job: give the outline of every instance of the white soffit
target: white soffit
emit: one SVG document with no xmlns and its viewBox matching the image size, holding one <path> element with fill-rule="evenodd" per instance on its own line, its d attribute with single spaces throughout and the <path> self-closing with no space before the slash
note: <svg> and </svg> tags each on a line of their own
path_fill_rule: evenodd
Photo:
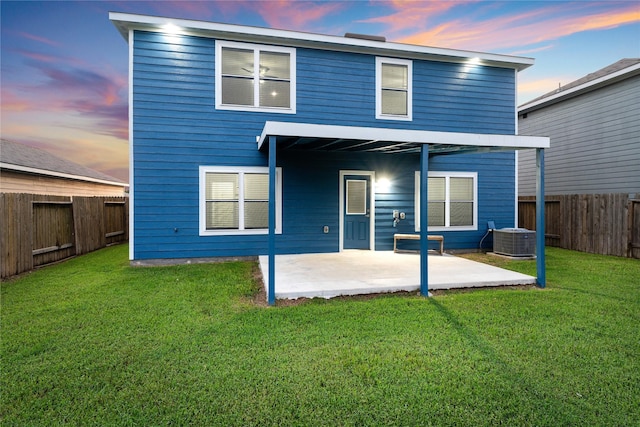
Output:
<svg viewBox="0 0 640 427">
<path fill-rule="evenodd" d="M 114 12 L 110 12 L 108 17 L 127 41 L 129 29 L 156 32 L 163 32 L 239 41 L 269 43 L 297 47 L 310 47 L 320 49 L 387 55 L 405 58 L 426 59 L 448 62 L 465 63 L 470 61 L 475 64 L 517 69 L 519 71 L 527 68 L 535 63 L 533 58 L 415 45 L 344 37 L 285 30 L 217 23 L 213 22 L 162 17 Z"/>
</svg>

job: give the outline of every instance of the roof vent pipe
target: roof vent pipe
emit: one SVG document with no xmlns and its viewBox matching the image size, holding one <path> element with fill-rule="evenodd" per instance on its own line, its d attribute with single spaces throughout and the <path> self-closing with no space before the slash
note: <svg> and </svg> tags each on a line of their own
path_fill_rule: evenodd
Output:
<svg viewBox="0 0 640 427">
<path fill-rule="evenodd" d="M 364 34 L 350 33 L 345 33 L 344 36 L 346 38 L 351 38 L 365 40 L 381 42 L 386 42 L 386 37 L 382 36 L 368 35 Z"/>
</svg>

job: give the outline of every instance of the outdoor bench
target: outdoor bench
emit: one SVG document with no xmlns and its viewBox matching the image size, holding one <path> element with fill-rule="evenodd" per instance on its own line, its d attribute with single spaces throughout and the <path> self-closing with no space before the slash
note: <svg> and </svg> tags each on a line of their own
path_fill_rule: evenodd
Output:
<svg viewBox="0 0 640 427">
<path fill-rule="evenodd" d="M 397 245 L 398 240 L 403 240 L 401 239 L 410 240 L 420 240 L 420 234 L 402 234 L 396 233 L 398 234 L 394 234 L 394 252 L 398 252 Z M 441 256 L 444 251 L 444 236 L 440 235 L 428 235 L 427 238 L 431 241 L 440 241 L 440 248 L 439 252 Z"/>
</svg>

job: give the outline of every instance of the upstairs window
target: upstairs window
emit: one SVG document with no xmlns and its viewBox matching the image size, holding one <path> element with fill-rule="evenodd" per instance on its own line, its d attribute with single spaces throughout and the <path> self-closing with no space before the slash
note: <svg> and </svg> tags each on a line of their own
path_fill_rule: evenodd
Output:
<svg viewBox="0 0 640 427">
<path fill-rule="evenodd" d="M 295 49 L 219 41 L 216 44 L 216 108 L 223 109 L 295 113 Z"/>
<path fill-rule="evenodd" d="M 412 62 L 409 60 L 404 60 L 378 57 L 376 60 L 376 119 L 403 120 L 412 120 Z"/>
<path fill-rule="evenodd" d="M 430 172 L 428 178 L 428 231 L 461 230 L 477 230 L 477 172 Z M 415 230 L 420 232 L 420 172 L 416 172 L 415 179 Z"/>
</svg>

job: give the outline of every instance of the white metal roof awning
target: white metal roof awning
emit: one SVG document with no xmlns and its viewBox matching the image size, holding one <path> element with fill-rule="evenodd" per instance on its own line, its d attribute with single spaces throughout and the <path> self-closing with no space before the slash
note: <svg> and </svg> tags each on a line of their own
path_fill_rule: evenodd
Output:
<svg viewBox="0 0 640 427">
<path fill-rule="evenodd" d="M 275 305 L 276 207 L 276 158 L 277 149 L 298 149 L 314 151 L 327 151 L 388 152 L 392 153 L 405 152 L 420 152 L 420 172 L 423 177 L 428 176 L 429 157 L 431 153 L 442 154 L 502 150 L 536 149 L 537 191 L 536 228 L 544 231 L 544 149 L 550 146 L 549 137 L 444 132 L 348 126 L 340 126 L 303 123 L 271 122 L 267 121 L 257 141 L 259 150 L 268 148 L 269 184 L 269 212 L 267 297 L 269 305 Z M 422 209 L 419 216 L 421 226 L 420 237 L 420 294 L 427 297 L 429 288 L 428 271 L 428 209 Z M 546 282 L 546 273 L 544 251 L 544 233 L 536 233 L 536 244 L 539 249 L 536 264 L 538 276 L 536 280 L 539 286 L 544 287 Z M 425 207 L 428 203 L 428 179 L 420 179 L 420 204 Z"/>
<path fill-rule="evenodd" d="M 418 153 L 422 145 L 429 144 L 429 153 L 434 154 L 449 154 L 467 152 L 475 152 L 546 148 L 550 147 L 550 139 L 546 137 L 497 134 L 485 134 L 431 131 L 369 127 L 326 125 L 267 121 L 258 140 L 258 149 L 265 149 L 269 143 L 269 136 L 276 136 L 279 148 L 312 151 L 380 152 L 385 153 Z"/>
</svg>

